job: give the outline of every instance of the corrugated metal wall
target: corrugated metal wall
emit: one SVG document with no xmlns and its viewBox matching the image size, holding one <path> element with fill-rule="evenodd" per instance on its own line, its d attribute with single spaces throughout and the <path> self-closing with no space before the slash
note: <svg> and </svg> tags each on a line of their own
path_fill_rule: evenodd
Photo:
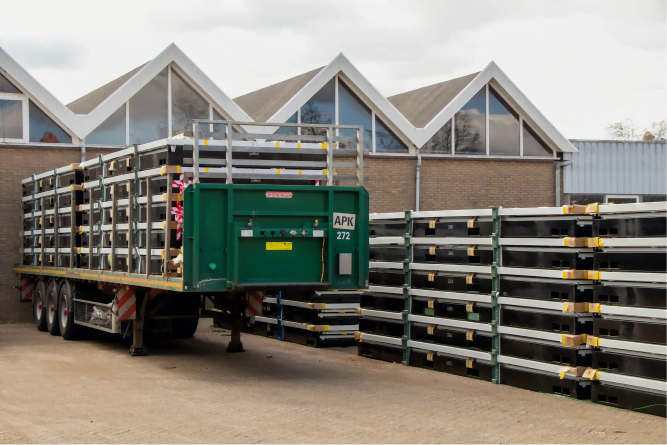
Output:
<svg viewBox="0 0 667 445">
<path fill-rule="evenodd" d="M 579 153 L 564 153 L 564 161 L 571 161 L 571 165 L 564 167 L 563 178 L 564 193 L 593 194 L 667 194 L 667 144 L 663 142 L 658 143 L 648 142 L 620 141 L 597 141 L 571 140 L 574 146 L 578 148 Z"/>
</svg>

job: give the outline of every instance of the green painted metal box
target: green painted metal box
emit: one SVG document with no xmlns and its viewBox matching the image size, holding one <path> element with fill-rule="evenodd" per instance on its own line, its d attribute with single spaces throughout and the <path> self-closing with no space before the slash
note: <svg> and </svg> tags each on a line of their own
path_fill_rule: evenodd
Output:
<svg viewBox="0 0 667 445">
<path fill-rule="evenodd" d="M 187 292 L 214 292 L 257 289 L 279 289 L 297 288 L 321 290 L 360 289 L 368 287 L 369 195 L 363 187 L 340 187 L 261 185 L 199 184 L 187 186 L 184 195 L 183 242 L 183 290 Z"/>
</svg>

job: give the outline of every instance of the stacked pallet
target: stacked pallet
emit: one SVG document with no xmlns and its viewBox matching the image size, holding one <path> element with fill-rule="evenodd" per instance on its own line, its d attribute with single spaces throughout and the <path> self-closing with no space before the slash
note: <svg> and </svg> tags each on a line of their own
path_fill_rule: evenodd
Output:
<svg viewBox="0 0 667 445">
<path fill-rule="evenodd" d="M 500 337 L 500 374 L 502 383 L 527 389 L 583 399 L 590 398 L 591 381 L 582 376 L 591 363 L 591 351 L 586 348 L 586 336 L 592 333 L 592 316 L 587 312 L 592 298 L 592 281 L 588 280 L 587 272 L 593 265 L 593 250 L 585 245 L 592 232 L 592 217 L 585 214 L 584 206 L 560 208 L 499 209 L 501 261 L 497 271 L 499 276 L 498 303 L 501 309 L 501 317 L 498 329 Z"/>
<path fill-rule="evenodd" d="M 265 294 L 263 298 L 261 315 L 253 317 L 254 321 L 251 332 L 284 341 L 316 347 L 352 346 L 356 343 L 354 335 L 359 328 L 359 316 L 357 312 L 361 293 L 356 291 L 282 291 L 274 294 Z"/>
<path fill-rule="evenodd" d="M 71 165 L 33 176 L 22 181 L 23 194 L 22 199 L 22 243 L 21 252 L 24 265 L 60 267 L 77 267 L 77 251 L 79 235 L 80 215 L 75 209 L 82 199 L 81 185 L 83 176 L 81 166 Z"/>
<path fill-rule="evenodd" d="M 591 400 L 595 403 L 665 416 L 665 391 L 667 342 L 666 309 L 667 204 L 662 202 L 630 205 L 590 205 L 588 211 L 595 214 L 593 221 L 593 238 L 589 239 L 589 244 L 596 249 L 593 255 L 594 270 L 588 274 L 595 280 L 593 287 L 593 302 L 588 308 L 593 315 L 593 335 L 586 341 L 593 348 L 591 377 L 593 381 Z"/>
<path fill-rule="evenodd" d="M 492 265 L 494 261 L 494 251 L 492 243 L 493 224 L 491 210 L 464 210 L 458 211 L 412 212 L 412 262 L 410 266 L 410 335 L 408 343 L 410 350 L 410 365 L 491 381 L 494 377 L 492 352 L 497 349 L 494 343 L 492 323 L 498 319 L 492 303 Z"/>
<path fill-rule="evenodd" d="M 372 214 L 369 219 L 369 289 L 361 295 L 361 307 L 359 312 L 361 316 L 359 332 L 364 334 L 364 340 L 358 344 L 358 355 L 390 362 L 400 363 L 407 359 L 407 351 L 409 300 L 408 290 L 409 286 L 409 275 L 407 268 L 410 258 L 409 238 L 411 229 L 410 217 L 402 212 L 394 213 Z"/>
</svg>

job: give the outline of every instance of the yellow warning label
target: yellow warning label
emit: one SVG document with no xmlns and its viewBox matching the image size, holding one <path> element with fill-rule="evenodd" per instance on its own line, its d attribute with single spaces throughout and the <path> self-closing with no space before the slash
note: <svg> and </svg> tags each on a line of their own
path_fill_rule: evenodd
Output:
<svg viewBox="0 0 667 445">
<path fill-rule="evenodd" d="M 292 250 L 292 242 L 266 242 L 266 250 Z"/>
</svg>

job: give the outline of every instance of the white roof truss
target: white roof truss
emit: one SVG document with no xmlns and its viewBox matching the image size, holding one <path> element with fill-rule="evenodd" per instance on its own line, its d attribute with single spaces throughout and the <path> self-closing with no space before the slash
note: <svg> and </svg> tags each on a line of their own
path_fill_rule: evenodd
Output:
<svg viewBox="0 0 667 445">
<path fill-rule="evenodd" d="M 337 73 L 346 83 L 366 104 L 371 106 L 383 122 L 402 139 L 407 138 L 415 147 L 422 147 L 439 130 L 485 85 L 490 82 L 494 88 L 526 121 L 531 128 L 553 149 L 564 152 L 577 152 L 576 148 L 549 122 L 493 61 L 483 70 L 447 105 L 423 128 L 416 128 L 367 80 L 342 53 L 315 76 L 267 121 L 272 122 L 285 122 L 327 83 Z"/>
<path fill-rule="evenodd" d="M 316 75 L 268 120 L 270 122 L 281 123 L 286 121 L 298 110 L 328 82 L 336 75 L 340 74 L 344 81 L 370 108 L 374 109 L 379 118 L 406 143 L 414 144 L 416 133 L 414 126 L 365 78 L 341 52 L 325 67 Z M 277 130 L 276 127 L 270 130 Z"/>
<path fill-rule="evenodd" d="M 37 105 L 66 132 L 73 138 L 73 143 L 78 143 L 77 138 L 78 134 L 73 126 L 74 114 L 33 77 L 17 62 L 0 47 L 0 73 L 7 77 L 17 88 Z"/>
<path fill-rule="evenodd" d="M 421 147 L 443 126 L 485 85 L 490 82 L 494 88 L 524 119 L 528 124 L 550 147 L 562 152 L 577 152 L 577 150 L 542 114 L 493 61 L 492 61 L 451 101 L 422 129 L 416 129 L 418 135 L 415 145 Z"/>
<path fill-rule="evenodd" d="M 172 43 L 154 59 L 149 62 L 133 76 L 87 115 L 76 115 L 82 118 L 78 129 L 83 136 L 87 135 L 100 125 L 106 119 L 170 64 L 177 65 L 178 72 L 206 99 L 210 101 L 216 109 L 224 115 L 228 115 L 231 119 L 241 121 L 253 121 L 250 117 L 185 55 L 176 45 Z"/>
<path fill-rule="evenodd" d="M 423 128 L 415 128 L 356 68 L 341 52 L 270 118 L 269 122 L 281 123 L 287 120 L 337 74 L 412 151 L 410 144 L 420 148 L 465 105 L 485 84 L 490 83 L 498 92 L 524 119 L 531 127 L 550 147 L 562 152 L 577 152 L 576 148 L 553 126 L 501 70 L 493 61 L 483 70 L 448 104 Z M 172 43 L 87 115 L 74 114 L 4 51 L 0 47 L 0 71 L 13 81 L 51 117 L 76 139 L 84 137 L 95 129 L 165 68 L 171 64 L 218 112 L 234 120 L 249 122 L 253 120 L 176 46 Z M 278 127 L 269 127 L 261 131 L 275 131 Z"/>
</svg>

